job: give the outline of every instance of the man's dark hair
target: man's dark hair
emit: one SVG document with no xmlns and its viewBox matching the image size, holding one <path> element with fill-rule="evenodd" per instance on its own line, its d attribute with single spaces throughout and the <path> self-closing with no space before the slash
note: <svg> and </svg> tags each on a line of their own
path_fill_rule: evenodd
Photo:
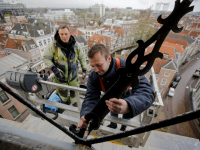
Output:
<svg viewBox="0 0 200 150">
<path fill-rule="evenodd" d="M 103 54 L 105 58 L 107 61 L 107 59 L 110 54 L 106 47 L 102 44 L 96 44 L 93 46 L 92 47 L 88 52 L 88 58 L 93 58 L 96 53 L 100 52 L 103 57 Z"/>
<path fill-rule="evenodd" d="M 70 33 L 70 30 L 68 26 L 64 24 L 63 24 L 59 26 L 58 30 L 58 32 L 60 28 L 61 29 L 67 28 Z"/>
</svg>

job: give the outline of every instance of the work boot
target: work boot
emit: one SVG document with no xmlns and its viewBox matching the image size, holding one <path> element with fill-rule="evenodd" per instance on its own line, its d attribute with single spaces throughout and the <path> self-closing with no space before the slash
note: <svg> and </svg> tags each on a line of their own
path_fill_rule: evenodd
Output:
<svg viewBox="0 0 200 150">
<path fill-rule="evenodd" d="M 67 101 L 62 101 L 63 104 L 70 105 L 71 103 L 71 101 L 69 97 Z"/>
<path fill-rule="evenodd" d="M 122 125 L 120 129 L 121 131 L 125 131 L 126 130 L 126 126 Z"/>
<path fill-rule="evenodd" d="M 107 127 L 115 129 L 118 127 L 116 126 L 112 126 L 110 123 Z"/>
<path fill-rule="evenodd" d="M 72 104 L 72 106 L 77 107 L 78 107 L 77 102 L 76 102 Z"/>
</svg>

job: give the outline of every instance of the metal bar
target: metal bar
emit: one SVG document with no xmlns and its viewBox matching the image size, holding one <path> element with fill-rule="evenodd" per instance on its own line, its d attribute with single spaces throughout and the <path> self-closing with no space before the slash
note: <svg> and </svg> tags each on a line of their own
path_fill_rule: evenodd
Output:
<svg viewBox="0 0 200 150">
<path fill-rule="evenodd" d="M 71 132 L 63 126 L 62 126 L 56 122 L 52 119 L 47 117 L 43 112 L 37 109 L 36 108 L 35 106 L 30 103 L 25 99 L 19 95 L 15 93 L 8 87 L 1 82 L 0 83 L 0 87 L 5 91 L 11 95 L 15 98 L 20 102 L 29 108 L 37 114 L 44 118 L 45 119 L 50 123 L 52 124 L 65 133 L 76 141 L 78 141 L 83 140 Z"/>
<path fill-rule="evenodd" d="M 80 96 L 78 91 L 75 91 L 76 99 L 77 99 L 77 103 L 79 111 L 81 110 L 81 105 Z"/>
<path fill-rule="evenodd" d="M 113 135 L 109 135 L 101 137 L 98 137 L 93 139 L 89 139 L 86 141 L 86 145 L 89 144 L 93 144 L 100 143 L 104 142 L 121 138 L 126 137 L 128 136 L 142 133 L 157 129 L 168 126 L 173 125 L 184 122 L 192 120 L 200 117 L 200 109 L 197 110 L 188 112 L 188 113 L 177 116 L 170 119 L 165 120 L 155 123 L 151 124 L 136 128 L 137 129 L 130 130 L 125 132 L 119 133 Z"/>
</svg>

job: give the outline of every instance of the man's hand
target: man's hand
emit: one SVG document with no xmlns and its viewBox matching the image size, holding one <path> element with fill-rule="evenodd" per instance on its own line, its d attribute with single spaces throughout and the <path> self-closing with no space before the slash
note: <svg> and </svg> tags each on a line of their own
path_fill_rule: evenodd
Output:
<svg viewBox="0 0 200 150">
<path fill-rule="evenodd" d="M 128 104 L 125 100 L 121 99 L 112 98 L 108 100 L 106 100 L 106 105 L 107 105 L 109 110 L 114 113 L 119 114 L 125 114 L 130 112 L 130 109 Z"/>
<path fill-rule="evenodd" d="M 52 70 L 56 77 L 60 77 L 60 72 L 55 66 Z"/>
<path fill-rule="evenodd" d="M 82 79 L 85 79 L 86 75 L 86 72 L 82 72 Z"/>
<path fill-rule="evenodd" d="M 80 119 L 79 123 L 78 124 L 78 128 L 87 128 L 87 121 L 84 117 L 83 115 Z"/>
</svg>

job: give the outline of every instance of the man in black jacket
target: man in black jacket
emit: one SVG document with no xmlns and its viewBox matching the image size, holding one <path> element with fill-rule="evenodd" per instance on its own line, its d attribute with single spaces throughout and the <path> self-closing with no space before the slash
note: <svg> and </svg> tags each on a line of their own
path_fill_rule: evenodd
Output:
<svg viewBox="0 0 200 150">
<path fill-rule="evenodd" d="M 112 58 L 105 46 L 101 44 L 95 44 L 88 52 L 89 62 L 93 70 L 89 75 L 87 85 L 87 90 L 83 104 L 81 109 L 80 116 L 81 118 L 78 124 L 78 128 L 86 128 L 87 124 L 84 115 L 90 112 L 98 102 L 100 98 L 100 91 L 103 91 L 102 87 L 101 80 L 103 84 L 106 91 L 115 83 L 119 76 L 116 74 L 117 64 L 116 59 Z M 141 113 L 152 105 L 155 97 L 154 92 L 150 84 L 144 76 L 140 76 L 140 82 L 137 88 L 128 89 L 121 97 L 121 99 L 113 98 L 106 100 L 106 104 L 111 112 L 111 116 L 118 116 L 118 114 L 123 114 L 123 118 L 126 119 L 131 118 Z M 120 58 L 120 66 L 124 68 L 126 60 L 121 58 Z M 117 123 L 112 123 L 107 127 L 115 128 L 117 127 Z M 126 128 L 126 126 L 122 126 L 121 129 L 123 132 Z"/>
</svg>

